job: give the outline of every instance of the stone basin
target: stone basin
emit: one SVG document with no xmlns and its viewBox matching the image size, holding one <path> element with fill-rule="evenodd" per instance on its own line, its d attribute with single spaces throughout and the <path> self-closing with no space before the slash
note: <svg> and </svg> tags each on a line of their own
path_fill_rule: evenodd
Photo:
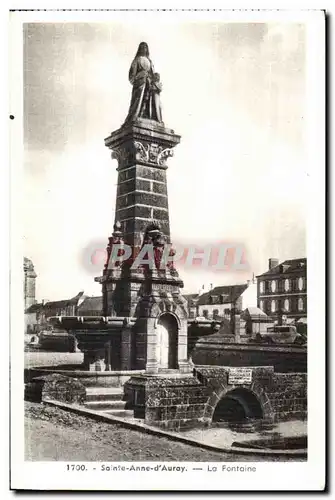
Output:
<svg viewBox="0 0 335 500">
<path fill-rule="evenodd" d="M 141 369 L 145 369 L 145 358 L 140 362 L 143 364 L 136 364 L 130 360 L 130 353 L 136 327 L 136 337 L 145 331 L 146 326 L 142 324 L 142 318 L 126 317 L 102 316 L 58 316 L 49 318 L 48 322 L 58 329 L 65 330 L 76 337 L 78 343 L 78 347 L 84 354 L 84 365 L 88 371 L 103 371 L 118 370 Z M 188 320 L 187 326 L 189 335 L 189 342 L 194 343 L 200 336 L 207 336 L 220 327 L 220 323 L 213 321 L 204 319 Z"/>
<path fill-rule="evenodd" d="M 78 342 L 78 347 L 84 354 L 84 370 L 102 372 L 117 369 L 127 369 L 127 365 L 123 364 L 119 361 L 122 355 L 120 338 L 122 334 L 126 336 L 136 322 L 136 318 L 120 317 L 96 316 L 59 316 L 49 318 L 49 322 L 56 328 L 64 329 L 75 336 Z M 124 348 L 128 348 L 127 343 L 124 343 Z M 126 359 L 125 353 L 122 359 Z"/>
<path fill-rule="evenodd" d="M 55 317 L 51 317 L 48 321 L 56 328 L 62 328 L 68 331 L 95 331 L 98 333 L 118 331 L 123 327 L 127 325 L 131 325 L 135 324 L 136 318 L 118 317 L 94 316 L 57 316 Z"/>
</svg>

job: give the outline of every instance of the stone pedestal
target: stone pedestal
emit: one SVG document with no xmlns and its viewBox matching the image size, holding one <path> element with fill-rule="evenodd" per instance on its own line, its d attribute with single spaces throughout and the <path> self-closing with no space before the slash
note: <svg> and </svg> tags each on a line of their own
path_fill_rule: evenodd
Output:
<svg viewBox="0 0 335 500">
<path fill-rule="evenodd" d="M 125 392 L 127 396 L 129 408 L 133 408 L 135 418 L 144 418 L 145 423 L 167 429 L 174 430 L 180 430 L 204 425 L 207 421 L 204 417 L 206 406 L 209 396 L 209 390 L 198 379 L 191 374 L 176 373 L 164 374 L 157 374 L 146 373 L 146 374 L 133 376 L 125 385 Z"/>
</svg>

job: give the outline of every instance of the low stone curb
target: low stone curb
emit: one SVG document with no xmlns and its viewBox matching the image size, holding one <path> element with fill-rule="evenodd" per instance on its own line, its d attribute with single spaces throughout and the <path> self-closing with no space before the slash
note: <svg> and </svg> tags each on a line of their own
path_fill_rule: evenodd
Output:
<svg viewBox="0 0 335 500">
<path fill-rule="evenodd" d="M 220 452 L 250 455 L 272 456 L 307 457 L 307 450 L 273 450 L 232 447 L 229 448 L 206 444 L 202 442 L 170 431 L 164 430 L 139 422 L 134 422 L 118 417 L 110 415 L 102 415 L 101 413 L 75 405 L 61 402 L 54 400 L 44 400 L 43 403 L 58 407 L 62 409 L 70 411 L 79 415 L 88 417 L 100 421 L 108 423 L 116 423 L 128 428 L 155 435 L 165 437 L 171 440 L 182 442 L 189 445 Z"/>
</svg>

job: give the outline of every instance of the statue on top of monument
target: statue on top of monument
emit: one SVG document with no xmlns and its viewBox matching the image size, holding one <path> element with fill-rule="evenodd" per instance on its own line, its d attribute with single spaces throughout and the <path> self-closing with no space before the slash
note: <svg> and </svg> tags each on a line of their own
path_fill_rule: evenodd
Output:
<svg viewBox="0 0 335 500">
<path fill-rule="evenodd" d="M 149 56 L 149 49 L 147 43 L 141 42 L 139 46 L 135 57 L 131 65 L 129 72 L 129 80 L 133 87 L 129 111 L 126 119 L 125 124 L 132 122 L 139 118 L 144 118 L 153 120 L 158 122 L 162 122 L 162 116 L 160 98 L 160 93 L 162 89 L 162 85 L 160 81 L 160 75 L 154 71 L 153 64 Z"/>
</svg>

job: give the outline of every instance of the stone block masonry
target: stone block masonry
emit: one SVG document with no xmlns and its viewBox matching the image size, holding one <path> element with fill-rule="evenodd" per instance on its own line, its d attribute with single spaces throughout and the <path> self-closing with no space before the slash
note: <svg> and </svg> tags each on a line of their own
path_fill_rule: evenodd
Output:
<svg viewBox="0 0 335 500">
<path fill-rule="evenodd" d="M 172 148 L 180 142 L 180 137 L 171 130 L 166 128 L 160 124 L 147 120 L 140 120 L 114 132 L 105 141 L 106 146 L 113 150 L 113 157 L 118 160 L 118 181 L 115 220 L 120 221 L 125 243 L 135 247 L 141 246 L 145 230 L 149 223 L 158 222 L 162 232 L 170 243 L 170 230 L 168 206 L 166 168 L 166 159 L 172 155 Z"/>
<path fill-rule="evenodd" d="M 290 373 L 280 374 L 275 373 L 273 367 L 242 367 L 246 370 L 251 370 L 252 375 L 250 381 L 241 383 L 231 381 L 229 367 L 197 366 L 192 373 L 187 375 L 177 374 L 169 374 L 158 376 L 151 376 L 144 374 L 132 377 L 125 385 L 125 391 L 126 397 L 134 411 L 135 418 L 144 418 L 146 423 L 163 428 L 177 431 L 194 427 L 207 426 L 212 422 L 216 409 L 221 401 L 226 398 L 233 399 L 241 404 L 249 418 L 261 418 L 267 422 L 274 422 L 297 419 L 305 419 L 307 415 L 307 374 Z"/>
<path fill-rule="evenodd" d="M 271 405 L 274 410 L 274 417 L 275 421 L 295 420 L 296 419 L 306 418 L 307 414 L 307 374 L 305 373 L 287 374 L 275 373 L 272 378 L 272 385 L 267 394 Z"/>
<path fill-rule="evenodd" d="M 307 373 L 274 373 L 274 366 L 251 367 L 249 366 L 241 367 L 252 371 L 252 376 L 250 382 L 238 384 L 230 382 L 229 374 L 231 367 L 225 367 L 197 366 L 194 373 L 197 377 L 207 388 L 212 388 L 206 409 L 206 417 L 212 419 L 216 407 L 220 401 L 229 394 L 239 393 L 239 398 L 245 398 L 245 406 L 251 405 L 249 395 L 255 397 L 260 407 L 263 419 L 274 422 L 281 421 L 307 418 Z"/>
<path fill-rule="evenodd" d="M 146 423 L 167 429 L 176 431 L 204 425 L 204 418 L 205 410 L 209 395 L 207 388 L 196 378 L 190 374 L 184 375 L 175 373 L 175 375 L 169 374 L 165 376 L 152 376 L 150 377 L 146 375 L 133 377 L 125 385 L 125 391 L 128 401 L 131 401 L 131 406 L 134 410 L 134 416 L 140 418 L 144 418 Z"/>
</svg>

